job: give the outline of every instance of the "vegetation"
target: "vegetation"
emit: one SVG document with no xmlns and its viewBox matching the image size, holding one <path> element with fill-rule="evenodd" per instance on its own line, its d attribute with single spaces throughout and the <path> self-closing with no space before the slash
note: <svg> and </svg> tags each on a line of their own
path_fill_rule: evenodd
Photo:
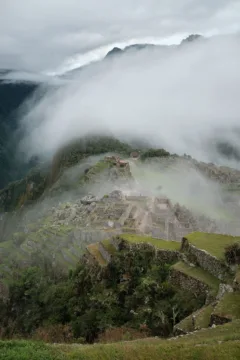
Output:
<svg viewBox="0 0 240 360">
<path fill-rule="evenodd" d="M 170 334 L 175 323 L 202 306 L 202 300 L 196 299 L 186 290 L 182 291 L 174 288 L 168 281 L 170 265 L 162 264 L 161 260 L 156 258 L 154 248 L 144 247 L 138 251 L 123 250 L 116 253 L 109 264 L 104 267 L 82 260 L 74 271 L 70 271 L 69 276 L 65 275 L 53 267 L 50 262 L 41 269 L 37 267 L 29 267 L 12 273 L 12 279 L 9 284 L 9 298 L 7 302 L 2 302 L 0 309 L 0 324 L 3 338 L 10 338 L 16 334 L 27 337 L 33 337 L 37 333 L 49 332 L 52 326 L 69 326 L 69 334 L 72 339 L 82 339 L 87 342 L 92 343 L 108 329 L 126 327 L 137 332 L 143 330 L 151 335 L 166 336 Z M 56 333 L 56 342 L 58 337 Z"/>
<path fill-rule="evenodd" d="M 109 136 L 94 136 L 88 137 L 74 142 L 60 150 L 55 156 L 53 161 L 52 172 L 52 183 L 56 180 L 61 172 L 65 169 L 75 165 L 80 161 L 85 158 L 89 156 L 102 154 L 111 152 L 118 153 L 124 156 L 129 156 L 133 149 L 129 145 Z"/>
<path fill-rule="evenodd" d="M 240 243 L 233 243 L 235 244 L 228 245 L 225 249 L 225 258 L 227 263 L 231 265 L 234 264 L 240 264 Z"/>
<path fill-rule="evenodd" d="M 67 359 L 63 352 L 58 349 L 43 343 L 27 341 L 0 341 L 0 360 L 30 360 L 28 359 L 35 360 L 62 360 Z"/>
<path fill-rule="evenodd" d="M 163 149 L 154 149 L 152 148 L 147 150 L 142 153 L 141 154 L 140 159 L 144 161 L 145 160 L 150 158 L 161 157 L 169 157 L 171 154 L 167 151 Z"/>
<path fill-rule="evenodd" d="M 139 360 L 176 360 L 180 359 L 185 360 L 203 360 L 207 359 L 230 360 L 237 360 L 240 356 L 240 321 L 236 321 L 222 326 L 218 326 L 214 329 L 206 329 L 193 333 L 188 336 L 172 340 L 149 339 L 130 342 L 125 342 L 109 344 L 96 344 L 95 346 L 87 345 L 47 345 L 39 342 L 23 341 L 0 342 L 0 360 L 36 360 L 66 360 L 70 359 L 83 360 L 130 360 L 134 359 Z"/>
<path fill-rule="evenodd" d="M 156 247 L 157 248 L 167 250 L 174 250 L 179 251 L 180 249 L 180 243 L 176 241 L 170 241 L 152 238 L 152 237 L 136 235 L 137 234 L 124 234 L 120 237 L 124 240 L 128 241 L 132 243 L 148 243 Z"/>
<path fill-rule="evenodd" d="M 208 252 L 212 255 L 216 257 L 221 260 L 224 260 L 225 256 L 225 249 L 226 247 L 235 243 L 240 243 L 240 237 L 236 237 L 228 235 L 223 235 L 219 234 L 209 233 L 194 232 L 194 233 L 187 235 L 186 238 L 189 242 L 191 244 L 195 246 L 200 249 L 204 250 Z"/>
<path fill-rule="evenodd" d="M 47 184 L 48 172 L 48 168 L 47 167 L 39 169 L 37 168 L 31 170 L 24 179 L 20 180 L 10 183 L 7 187 L 0 191 L 0 212 L 4 212 L 11 211 L 18 209 L 23 205 L 29 205 L 40 197 L 43 193 L 46 188 Z"/>
<path fill-rule="evenodd" d="M 17 122 L 18 115 L 17 111 L 27 98 L 27 97 L 32 95 L 37 88 L 37 85 L 32 83 L 7 82 L 0 78 L 0 170 L 1 168 L 0 177 L 0 189 L 4 188 L 10 182 L 15 181 L 25 175 L 34 164 L 31 160 L 28 164 L 24 162 L 21 154 L 16 153 L 16 144 L 18 143 L 20 132 L 17 133 L 18 120 Z M 0 70 L 0 75 L 7 75 L 8 71 L 4 71 Z"/>
</svg>

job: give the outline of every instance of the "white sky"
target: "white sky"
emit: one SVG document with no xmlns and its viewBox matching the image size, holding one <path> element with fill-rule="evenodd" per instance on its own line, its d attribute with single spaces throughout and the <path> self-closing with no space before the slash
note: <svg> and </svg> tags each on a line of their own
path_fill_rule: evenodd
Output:
<svg viewBox="0 0 240 360">
<path fill-rule="evenodd" d="M 134 0 L 78 0 L 0 0 L 0 67 L 17 68 L 24 70 L 52 70 L 70 63 L 76 59 L 81 62 L 81 56 L 87 52 L 91 51 L 90 55 L 95 59 L 96 55 L 92 50 L 114 43 L 125 43 L 134 39 L 140 42 L 146 38 L 161 41 L 168 39 L 178 43 L 182 35 L 195 32 L 207 34 L 218 33 L 235 32 L 239 30 L 240 18 L 240 0 L 234 0 Z"/>
</svg>

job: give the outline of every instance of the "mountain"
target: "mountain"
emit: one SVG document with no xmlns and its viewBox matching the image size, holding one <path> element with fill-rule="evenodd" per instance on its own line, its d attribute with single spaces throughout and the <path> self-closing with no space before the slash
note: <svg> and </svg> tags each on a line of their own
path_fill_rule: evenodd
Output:
<svg viewBox="0 0 240 360">
<path fill-rule="evenodd" d="M 18 144 L 16 135 L 16 131 L 18 128 L 18 120 L 19 116 L 18 112 L 21 106 L 36 90 L 38 86 L 37 84 L 28 82 L 6 82 L 5 76 L 11 73 L 10 71 L 0 71 L 0 165 L 1 170 L 0 181 L 0 188 L 4 187 L 7 183 L 20 177 L 25 174 L 25 169 L 21 168 L 24 164 L 18 164 L 19 160 L 15 151 Z M 1 78 L 4 74 L 4 79 Z"/>
<path fill-rule="evenodd" d="M 132 340 L 137 340 L 137 346 L 144 346 L 145 338 L 154 337 L 161 352 L 165 337 L 177 344 L 179 334 L 189 349 L 188 338 L 200 336 L 193 345 L 208 341 L 201 336 L 203 329 L 213 338 L 218 324 L 225 335 L 225 323 L 230 322 L 228 336 L 239 339 L 240 300 L 239 257 L 239 199 L 240 171 L 196 161 L 189 156 L 172 155 L 163 149 L 135 148 L 114 138 L 97 136 L 79 140 L 59 150 L 48 167 L 32 169 L 24 179 L 8 184 L 0 193 L 0 337 L 4 339 L 19 337 L 57 343 L 73 342 L 86 343 Z M 217 348 L 225 350 L 225 340 Z M 5 346 L 3 354 L 10 354 Z"/>
</svg>

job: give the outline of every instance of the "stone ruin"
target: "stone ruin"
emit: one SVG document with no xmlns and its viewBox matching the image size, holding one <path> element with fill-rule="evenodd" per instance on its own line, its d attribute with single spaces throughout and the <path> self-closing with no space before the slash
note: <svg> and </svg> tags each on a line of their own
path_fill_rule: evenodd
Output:
<svg viewBox="0 0 240 360">
<path fill-rule="evenodd" d="M 136 233 L 161 239 L 181 241 L 184 236 L 194 231 L 217 232 L 217 226 L 213 221 L 203 216 L 194 216 L 188 209 L 177 204 L 173 205 L 170 200 L 164 197 L 160 198 L 126 194 L 119 190 L 114 190 L 109 194 L 99 198 L 91 194 L 86 196 L 74 203 L 63 205 L 59 208 L 52 209 L 53 223 L 59 225 L 73 225 L 82 228 L 89 228 L 102 230 L 115 229 L 123 233 Z"/>
</svg>

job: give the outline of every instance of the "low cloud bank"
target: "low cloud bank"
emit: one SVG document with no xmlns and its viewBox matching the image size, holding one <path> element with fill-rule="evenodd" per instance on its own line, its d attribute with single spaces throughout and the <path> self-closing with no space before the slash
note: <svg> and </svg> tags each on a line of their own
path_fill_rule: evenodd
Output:
<svg viewBox="0 0 240 360">
<path fill-rule="evenodd" d="M 129 52 L 122 56 L 108 59 L 75 73 L 73 79 L 53 90 L 49 90 L 37 101 L 31 102 L 25 107 L 21 122 L 25 135 L 20 147 L 28 156 L 37 155 L 52 155 L 62 146 L 89 133 L 105 134 L 110 133 L 120 139 L 140 138 L 152 144 L 152 146 L 164 147 L 170 151 L 180 154 L 186 153 L 205 161 L 222 161 L 214 151 L 214 142 L 222 138 L 239 146 L 237 142 L 235 128 L 239 128 L 240 108 L 239 96 L 240 90 L 240 75 L 239 71 L 240 55 L 239 35 L 232 36 L 216 37 L 177 47 L 162 47 Z"/>
</svg>

